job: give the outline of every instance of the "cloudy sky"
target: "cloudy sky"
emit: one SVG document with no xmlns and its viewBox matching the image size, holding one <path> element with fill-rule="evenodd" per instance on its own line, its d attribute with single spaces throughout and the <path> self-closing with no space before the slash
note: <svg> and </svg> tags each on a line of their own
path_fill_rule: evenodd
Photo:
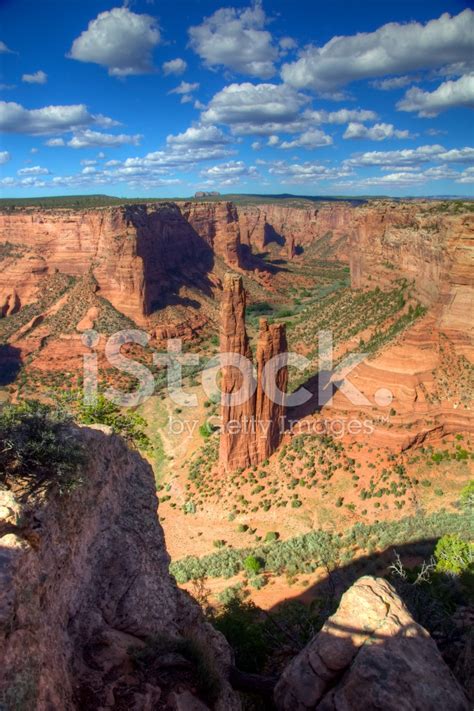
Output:
<svg viewBox="0 0 474 711">
<path fill-rule="evenodd" d="M 0 184 L 2 196 L 103 193 L 127 196 L 187 196 L 200 189 L 233 192 L 309 194 L 472 195 L 474 186 L 474 13 L 467 2 L 428 0 L 330 0 L 271 0 L 221 3 L 216 0 L 111 0 L 2 0 L 0 7 Z"/>
</svg>

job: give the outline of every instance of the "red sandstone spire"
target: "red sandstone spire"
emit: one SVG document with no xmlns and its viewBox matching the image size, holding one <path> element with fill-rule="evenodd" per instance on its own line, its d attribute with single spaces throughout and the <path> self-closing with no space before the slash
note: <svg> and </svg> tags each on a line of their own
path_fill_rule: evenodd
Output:
<svg viewBox="0 0 474 711">
<path fill-rule="evenodd" d="M 287 382 L 287 368 L 285 362 L 271 361 L 276 356 L 287 352 L 287 344 L 284 324 L 269 324 L 265 319 L 261 319 L 257 348 L 257 361 L 258 381 L 255 385 L 252 369 L 252 358 L 245 326 L 245 303 L 246 299 L 241 277 L 228 272 L 225 276 L 221 316 L 220 346 L 221 354 L 234 353 L 245 357 L 242 361 L 242 368 L 240 372 L 234 367 L 224 364 L 221 383 L 222 397 L 221 415 L 222 419 L 222 429 L 220 443 L 220 464 L 228 470 L 251 466 L 262 462 L 274 451 L 280 442 L 283 427 L 285 407 L 278 394 L 286 392 Z M 244 401 L 237 405 L 226 402 L 226 396 L 237 392 L 243 387 Z"/>
</svg>

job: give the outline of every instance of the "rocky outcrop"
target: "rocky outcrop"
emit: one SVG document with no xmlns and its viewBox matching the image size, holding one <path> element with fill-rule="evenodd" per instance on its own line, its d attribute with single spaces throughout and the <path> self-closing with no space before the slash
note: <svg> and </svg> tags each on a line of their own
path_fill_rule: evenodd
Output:
<svg viewBox="0 0 474 711">
<path fill-rule="evenodd" d="M 285 669 L 275 689 L 274 697 L 277 709 L 284 711 L 308 711 L 313 708 L 322 711 L 370 711 L 377 709 L 388 711 L 412 710 L 431 711 L 442 708 L 458 711 L 468 711 L 470 706 L 461 688 L 444 662 L 434 642 L 424 628 L 415 622 L 394 590 L 385 580 L 366 576 L 358 580 L 343 596 L 337 612 L 329 618 L 321 630 Z"/>
<path fill-rule="evenodd" d="M 159 708 L 195 708 L 213 708 L 225 711 L 241 708 L 225 678 L 225 668 L 232 658 L 224 638 L 205 621 L 197 604 L 177 587 L 168 570 L 169 560 L 156 510 L 157 504 L 152 468 L 136 453 L 130 450 L 121 439 L 107 431 L 81 428 L 77 434 L 87 453 L 87 465 L 80 485 L 71 494 L 53 497 L 46 503 L 22 510 L 10 492 L 1 492 L 0 515 L 3 519 L 3 536 L 0 540 L 0 705 L 5 709 L 67 710 L 127 708 L 141 710 Z M 172 648 L 185 638 L 202 650 L 218 683 L 213 700 L 196 698 L 188 662 Z M 137 671 L 127 650 L 141 648 L 149 637 L 161 640 L 161 647 L 153 658 L 153 674 L 147 677 Z M 182 683 L 176 681 L 183 669 L 187 670 Z M 168 641 L 172 651 L 165 651 Z"/>
<path fill-rule="evenodd" d="M 276 449 L 280 442 L 284 428 L 285 410 L 284 398 L 288 379 L 286 360 L 287 347 L 285 326 L 281 324 L 269 324 L 265 319 L 261 319 L 257 344 L 257 380 L 254 379 L 251 352 L 245 325 L 245 311 L 246 297 L 241 277 L 228 272 L 225 276 L 221 313 L 220 346 L 222 362 L 221 390 L 222 394 L 221 411 L 220 464 L 227 470 L 243 468 L 261 463 Z M 240 369 L 231 364 L 234 358 Z"/>
</svg>

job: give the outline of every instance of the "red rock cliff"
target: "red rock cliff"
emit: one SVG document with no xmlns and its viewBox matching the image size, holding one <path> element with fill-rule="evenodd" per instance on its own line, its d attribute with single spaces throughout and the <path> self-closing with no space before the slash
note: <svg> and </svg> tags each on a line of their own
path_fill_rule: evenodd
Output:
<svg viewBox="0 0 474 711">
<path fill-rule="evenodd" d="M 178 292 L 181 285 L 192 286 L 210 294 L 212 284 L 208 277 L 213 268 L 215 255 L 220 256 L 226 264 L 234 268 L 239 267 L 239 229 L 235 208 L 229 203 L 204 204 L 194 205 L 188 202 L 182 209 L 172 202 L 156 205 L 139 205 L 89 210 L 30 210 L 0 215 L 0 232 L 3 241 L 22 250 L 3 260 L 0 278 L 0 315 L 7 315 L 36 300 L 42 277 L 56 270 L 75 276 L 93 273 L 101 294 L 118 310 L 140 323 L 172 293 Z"/>
</svg>

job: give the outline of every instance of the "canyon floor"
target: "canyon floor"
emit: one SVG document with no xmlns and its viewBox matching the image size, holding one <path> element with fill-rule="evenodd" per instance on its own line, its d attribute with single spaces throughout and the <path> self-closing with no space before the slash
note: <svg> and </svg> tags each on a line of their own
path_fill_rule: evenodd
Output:
<svg viewBox="0 0 474 711">
<path fill-rule="evenodd" d="M 293 540 L 315 530 L 338 537 L 359 526 L 368 530 L 385 522 L 459 513 L 459 494 L 472 479 L 474 465 L 472 406 L 474 382 L 472 338 L 472 218 L 468 208 L 448 207 L 440 219 L 438 207 L 374 203 L 361 207 L 331 207 L 316 218 L 308 206 L 287 204 L 283 215 L 268 207 L 263 238 L 243 237 L 258 225 L 263 208 L 245 205 L 237 216 L 233 207 L 191 205 L 183 211 L 194 230 L 192 239 L 212 233 L 213 263 L 203 282 L 203 272 L 188 280 L 176 277 L 188 264 L 166 265 L 170 294 L 144 320 L 124 305 L 127 294 L 117 295 L 116 273 L 124 274 L 124 251 L 118 250 L 115 277 L 106 252 L 83 267 L 57 268 L 59 256 L 53 258 L 48 234 L 61 235 L 61 226 L 41 235 L 41 243 L 15 235 L 13 218 L 8 217 L 8 236 L 0 251 L 4 263 L 5 309 L 0 324 L 2 370 L 1 400 L 43 399 L 71 407 L 81 397 L 83 354 L 90 353 L 81 336 L 92 327 L 100 334 L 97 352 L 100 386 L 112 385 L 132 391 L 137 383 L 133 373 L 119 373 L 104 362 L 103 346 L 108 336 L 120 329 L 140 326 L 153 334 L 147 346 L 127 346 L 123 352 L 150 367 L 156 381 L 155 393 L 137 408 L 152 446 L 146 454 L 154 470 L 160 502 L 159 511 L 172 561 L 242 549 L 250 551 L 269 542 Z M 350 354 L 363 352 L 366 356 L 348 377 L 365 397 L 353 403 L 336 377 L 333 397 L 322 404 L 313 400 L 289 412 L 291 421 L 276 452 L 260 465 L 226 474 L 218 462 L 219 435 L 210 425 L 219 413 L 218 392 L 205 392 L 201 383 L 204 364 L 218 353 L 219 289 L 225 271 L 241 274 L 247 295 L 247 330 L 254 346 L 259 317 L 286 324 L 290 350 L 309 359 L 304 372 L 290 368 L 290 392 L 303 385 L 314 395 L 324 374 L 318 366 L 318 332 L 331 330 L 335 368 Z M 177 404 L 167 389 L 164 368 L 152 364 L 152 353 L 163 349 L 167 337 L 183 337 L 185 353 L 199 355 L 200 364 L 184 366 L 184 391 L 198 400 L 195 408 Z M 305 573 L 267 573 L 260 589 L 249 588 L 250 597 L 261 607 L 272 607 L 283 600 L 307 595 L 326 571 L 319 569 Z M 207 585 L 212 600 L 230 586 L 249 581 L 244 574 L 208 577 Z M 367 242 L 367 226 L 381 212 L 396 223 L 391 232 L 373 232 L 373 249 Z M 131 240 L 130 222 L 113 228 L 114 241 Z M 375 552 L 379 543 L 368 540 L 353 556 Z M 451 250 L 448 266 L 442 266 L 440 252 Z M 359 221 L 355 247 L 351 219 Z M 436 272 L 437 293 L 427 295 Z M 304 219 L 312 213 L 313 235 Z M 102 220 L 98 210 L 91 215 L 90 222 Z M 16 274 L 18 289 L 11 291 L 12 276 Z M 412 247 L 405 246 L 409 234 L 414 235 Z M 165 278 L 156 272 L 144 280 Z M 412 249 L 414 257 L 406 259 L 405 249 Z M 454 228 L 459 238 L 452 248 Z M 364 256 L 354 265 L 354 254 Z"/>
</svg>

